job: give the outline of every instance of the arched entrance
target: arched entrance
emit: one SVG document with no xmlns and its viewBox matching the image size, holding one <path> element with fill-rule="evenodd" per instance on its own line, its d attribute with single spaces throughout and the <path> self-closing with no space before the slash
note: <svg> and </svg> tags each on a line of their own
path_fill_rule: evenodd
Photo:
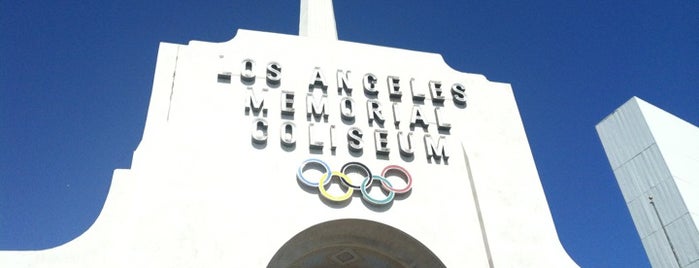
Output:
<svg viewBox="0 0 699 268">
<path fill-rule="evenodd" d="M 340 219 L 317 224 L 302 231 L 288 241 L 278 250 L 269 263 L 267 267 L 308 267 L 312 268 L 319 267 L 446 267 L 443 263 L 423 244 L 411 236 L 391 226 L 376 222 L 359 219 Z"/>
</svg>

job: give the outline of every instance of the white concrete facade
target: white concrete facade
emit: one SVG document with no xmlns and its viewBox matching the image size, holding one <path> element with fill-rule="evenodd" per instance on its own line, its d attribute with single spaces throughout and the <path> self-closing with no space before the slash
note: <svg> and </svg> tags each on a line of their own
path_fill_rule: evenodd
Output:
<svg viewBox="0 0 699 268">
<path fill-rule="evenodd" d="M 134 154 L 131 169 L 116 171 L 102 212 L 89 231 L 65 245 L 42 251 L 0 252 L 0 267 L 317 267 L 346 263 L 348 267 L 376 266 L 423 267 L 577 267 L 560 245 L 510 85 L 488 81 L 484 76 L 457 72 L 447 66 L 440 55 L 335 40 L 325 32 L 296 36 L 240 30 L 234 39 L 221 43 L 192 41 L 187 45 L 162 43 L 159 49 L 152 94 L 143 138 Z M 317 182 L 326 170 L 320 165 L 299 168 L 309 158 L 322 160 L 335 172 L 348 162 L 361 162 L 375 174 L 394 164 L 405 168 L 411 175 L 412 189 L 404 193 L 394 189 L 396 199 L 386 204 L 372 204 L 370 200 L 385 198 L 391 191 L 379 191 L 380 184 L 371 184 L 373 191 L 363 195 L 358 189 L 343 202 L 327 200 L 318 188 L 306 186 L 300 176 Z M 396 188 L 407 188 L 408 176 L 393 173 L 383 176 Z M 328 186 L 331 195 L 340 195 L 349 189 L 333 178 Z M 353 173 L 351 179 L 358 182 L 363 176 Z"/>
<path fill-rule="evenodd" d="M 699 267 L 699 231 L 696 226 L 699 221 L 699 128 L 660 109 L 638 98 L 634 97 L 623 105 L 597 125 L 597 130 L 646 252 L 653 267 Z"/>
</svg>

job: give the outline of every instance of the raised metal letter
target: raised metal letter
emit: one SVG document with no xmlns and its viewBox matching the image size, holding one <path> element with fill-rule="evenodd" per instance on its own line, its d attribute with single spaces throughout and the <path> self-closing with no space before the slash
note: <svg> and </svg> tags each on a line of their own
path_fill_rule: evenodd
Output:
<svg viewBox="0 0 699 268">
<path fill-rule="evenodd" d="M 376 95 L 378 94 L 378 90 L 376 87 L 377 80 L 376 76 L 370 73 L 367 73 L 363 78 L 363 85 L 365 94 L 370 95 Z"/>
<path fill-rule="evenodd" d="M 376 129 L 374 135 L 375 142 L 375 146 L 377 154 L 386 154 L 390 153 L 390 148 L 388 148 L 388 141 L 387 139 L 388 135 L 388 131 L 384 129 Z"/>
</svg>

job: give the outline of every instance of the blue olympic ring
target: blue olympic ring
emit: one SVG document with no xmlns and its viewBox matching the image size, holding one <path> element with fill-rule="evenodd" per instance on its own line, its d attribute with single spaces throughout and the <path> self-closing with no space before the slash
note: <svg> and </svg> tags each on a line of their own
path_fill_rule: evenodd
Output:
<svg viewBox="0 0 699 268">
<path fill-rule="evenodd" d="M 298 170 L 297 173 L 297 178 L 303 183 L 308 186 L 313 187 L 318 187 L 320 179 L 319 178 L 318 182 L 314 182 L 310 181 L 304 177 L 303 173 L 305 168 L 310 164 L 317 164 L 322 165 L 325 169 L 325 176 L 327 176 L 327 178 L 331 178 L 332 172 L 328 164 L 321 160 L 312 158 L 306 160 L 300 165 Z M 329 179 L 325 181 L 325 184 L 329 184 L 331 180 Z"/>
</svg>

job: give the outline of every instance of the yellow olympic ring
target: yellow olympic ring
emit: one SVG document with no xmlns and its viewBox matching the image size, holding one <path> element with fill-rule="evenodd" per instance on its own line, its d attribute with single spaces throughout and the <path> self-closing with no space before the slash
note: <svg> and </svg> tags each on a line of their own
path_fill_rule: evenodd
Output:
<svg viewBox="0 0 699 268">
<path fill-rule="evenodd" d="M 325 188 L 325 179 L 332 180 L 332 176 L 336 176 L 347 182 L 352 183 L 351 179 L 345 174 L 337 171 L 333 171 L 331 177 L 327 179 L 327 174 L 323 174 L 319 181 L 318 186 L 321 194 L 326 198 L 332 201 L 341 202 L 346 200 L 352 197 L 353 192 L 353 188 L 349 187 L 347 191 L 344 195 L 338 196 L 331 195 Z"/>
</svg>

